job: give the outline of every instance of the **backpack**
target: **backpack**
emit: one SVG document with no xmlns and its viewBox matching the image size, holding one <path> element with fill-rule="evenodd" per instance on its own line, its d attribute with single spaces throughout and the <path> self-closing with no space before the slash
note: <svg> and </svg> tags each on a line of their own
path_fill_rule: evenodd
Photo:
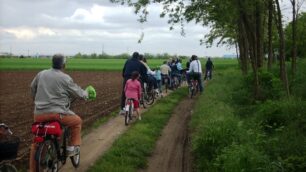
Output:
<svg viewBox="0 0 306 172">
<path fill-rule="evenodd" d="M 176 64 L 172 64 L 171 67 L 171 71 L 174 72 L 178 71 L 177 65 Z"/>
</svg>

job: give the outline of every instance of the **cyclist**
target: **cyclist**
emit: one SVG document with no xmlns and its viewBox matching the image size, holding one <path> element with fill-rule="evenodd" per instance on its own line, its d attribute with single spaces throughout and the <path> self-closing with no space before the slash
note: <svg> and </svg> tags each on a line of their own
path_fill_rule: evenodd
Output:
<svg viewBox="0 0 306 172">
<path fill-rule="evenodd" d="M 208 79 L 206 78 L 212 79 L 212 70 L 214 67 L 214 66 L 210 58 L 208 58 L 208 59 L 205 66 L 206 68 L 204 80 Z M 209 77 L 208 75 L 209 73 Z"/>
<path fill-rule="evenodd" d="M 202 74 L 202 69 L 200 60 L 197 59 L 199 58 L 195 55 L 192 55 L 191 58 L 190 66 L 188 72 L 187 70 L 187 75 L 188 83 L 190 86 L 190 81 L 191 77 L 196 80 L 198 81 L 200 89 L 200 92 L 203 92 Z"/>
<path fill-rule="evenodd" d="M 162 94 L 162 78 L 161 74 L 160 67 L 156 67 L 154 70 L 155 74 L 154 76 L 157 82 L 157 84 L 159 92 L 160 93 Z"/>
<path fill-rule="evenodd" d="M 169 78 L 171 70 L 171 69 L 167 63 L 167 61 L 165 61 L 164 60 L 163 65 L 160 66 L 160 68 L 162 79 L 162 83 L 165 84 L 165 78 L 169 79 L 168 80 L 168 84 L 167 82 L 168 85 L 170 85 L 170 76 Z"/>
<path fill-rule="evenodd" d="M 151 70 L 147 63 L 147 62 L 146 58 L 142 55 L 140 55 L 139 58 L 140 62 L 146 67 L 147 71 L 147 82 L 145 83 L 148 83 L 148 89 L 151 90 L 153 86 L 155 92 L 158 94 L 159 94 L 157 82 L 156 78 L 154 77 L 155 73 L 155 72 Z"/>
<path fill-rule="evenodd" d="M 35 107 L 34 110 L 34 122 L 42 122 L 55 120 L 59 121 L 64 125 L 70 128 L 71 134 L 71 138 L 67 148 L 68 156 L 72 156 L 80 152 L 81 138 L 81 125 L 82 121 L 81 118 L 69 109 L 71 97 L 79 97 L 85 99 L 90 98 L 88 94 L 93 95 L 90 91 L 86 91 L 81 88 L 74 82 L 70 76 L 64 73 L 65 66 L 66 60 L 64 56 L 60 54 L 55 54 L 52 59 L 52 68 L 47 70 L 43 70 L 36 75 L 31 84 L 31 94 L 34 100 Z M 36 163 L 34 159 L 36 147 L 36 144 L 32 143 L 31 147 L 30 158 L 30 171 L 35 171 L 35 165 Z M 94 94 L 95 97 L 95 91 Z"/>
<path fill-rule="evenodd" d="M 125 86 L 127 80 L 131 78 L 132 74 L 132 72 L 137 71 L 139 72 L 140 76 L 140 80 L 145 81 L 147 81 L 147 69 L 139 60 L 139 54 L 138 52 L 134 52 L 131 58 L 126 61 L 122 71 L 123 83 L 122 95 L 121 100 L 121 106 L 120 114 L 125 114 L 124 108 L 126 99 L 124 90 Z"/>
<path fill-rule="evenodd" d="M 139 109 L 139 101 L 141 93 L 141 84 L 138 80 L 140 77 L 140 75 L 138 71 L 133 71 L 132 74 L 131 79 L 127 80 L 126 84 L 125 85 L 125 93 L 126 99 L 132 98 L 134 99 L 133 103 L 134 105 L 134 109 L 136 112 L 139 120 L 141 120 L 141 117 Z M 127 111 L 129 110 L 127 109 L 126 109 Z"/>
</svg>

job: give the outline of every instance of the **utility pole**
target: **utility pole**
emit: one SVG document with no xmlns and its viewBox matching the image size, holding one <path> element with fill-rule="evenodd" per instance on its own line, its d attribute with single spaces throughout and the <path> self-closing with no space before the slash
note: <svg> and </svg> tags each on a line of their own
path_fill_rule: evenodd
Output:
<svg viewBox="0 0 306 172">
<path fill-rule="evenodd" d="M 102 44 L 102 55 L 104 55 L 104 44 Z"/>
</svg>

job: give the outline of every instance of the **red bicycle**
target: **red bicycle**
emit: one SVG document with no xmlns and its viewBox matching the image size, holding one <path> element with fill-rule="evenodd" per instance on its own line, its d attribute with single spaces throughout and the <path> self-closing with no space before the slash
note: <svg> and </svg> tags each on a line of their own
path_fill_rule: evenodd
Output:
<svg viewBox="0 0 306 172">
<path fill-rule="evenodd" d="M 32 124 L 32 133 L 35 134 L 34 142 L 38 145 L 35 155 L 36 167 L 36 171 L 39 172 L 43 171 L 58 172 L 60 163 L 64 165 L 66 163 L 66 159 L 68 158 L 66 149 L 68 143 L 68 139 L 70 136 L 70 130 L 66 127 L 62 125 L 59 121 L 49 121 L 47 122 L 36 122 Z M 72 163 L 75 168 L 79 167 L 80 161 L 80 151 L 75 155 L 70 157 Z"/>
</svg>

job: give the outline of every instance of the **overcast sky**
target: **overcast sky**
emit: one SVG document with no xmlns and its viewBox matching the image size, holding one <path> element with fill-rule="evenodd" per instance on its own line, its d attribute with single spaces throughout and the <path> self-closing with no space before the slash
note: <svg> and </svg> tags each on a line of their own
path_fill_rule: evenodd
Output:
<svg viewBox="0 0 306 172">
<path fill-rule="evenodd" d="M 0 52 L 11 52 L 18 55 L 39 54 L 47 54 L 62 53 L 66 55 L 73 55 L 79 52 L 88 54 L 95 53 L 99 54 L 103 51 L 108 54 L 132 53 L 134 51 L 138 51 L 141 53 L 165 53 L 189 56 L 193 54 L 200 56 L 221 56 L 224 54 L 232 54 L 236 51 L 227 47 L 217 47 L 207 48 L 199 43 L 204 34 L 209 32 L 209 28 L 205 28 L 201 26 L 193 24 L 186 24 L 185 29 L 186 35 L 184 37 L 180 35 L 180 27 L 176 26 L 175 30 L 170 31 L 166 19 L 158 18 L 162 7 L 155 5 L 149 7 L 149 13 L 148 22 L 141 24 L 137 21 L 138 16 L 134 14 L 133 9 L 129 7 L 110 3 L 109 0 L 0 0 Z M 289 14 L 291 9 L 288 4 L 289 0 L 284 0 L 282 8 L 285 12 Z M 144 32 L 143 42 L 139 45 L 138 40 Z"/>
</svg>

